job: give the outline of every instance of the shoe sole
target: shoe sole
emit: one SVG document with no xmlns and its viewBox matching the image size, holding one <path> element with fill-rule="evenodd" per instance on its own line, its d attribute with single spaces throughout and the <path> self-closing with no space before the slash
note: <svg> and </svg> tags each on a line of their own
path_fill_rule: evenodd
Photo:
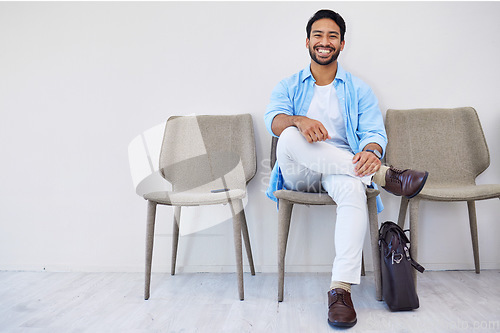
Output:
<svg viewBox="0 0 500 333">
<path fill-rule="evenodd" d="M 352 322 L 351 323 L 347 322 L 332 322 L 328 319 L 327 318 L 328 324 L 332 327 L 340 327 L 347 328 L 352 327 L 357 323 L 357 319 L 356 319 Z"/>
</svg>

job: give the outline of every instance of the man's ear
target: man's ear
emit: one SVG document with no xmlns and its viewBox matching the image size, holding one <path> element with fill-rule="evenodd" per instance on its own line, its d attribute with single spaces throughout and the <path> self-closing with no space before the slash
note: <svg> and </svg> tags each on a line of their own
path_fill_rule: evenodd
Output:
<svg viewBox="0 0 500 333">
<path fill-rule="evenodd" d="M 343 40 L 340 45 L 340 47 L 341 45 L 340 50 L 343 51 L 345 44 L 345 40 Z"/>
<path fill-rule="evenodd" d="M 306 38 L 306 48 L 309 48 L 309 44 L 310 42 L 309 38 Z"/>
</svg>

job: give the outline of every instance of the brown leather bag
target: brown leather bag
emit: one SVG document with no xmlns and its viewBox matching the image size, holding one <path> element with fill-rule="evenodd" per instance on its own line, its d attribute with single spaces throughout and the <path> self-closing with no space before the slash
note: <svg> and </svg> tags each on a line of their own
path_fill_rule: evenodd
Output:
<svg viewBox="0 0 500 333">
<path fill-rule="evenodd" d="M 391 311 L 401 311 L 417 309 L 420 305 L 413 278 L 412 270 L 416 268 L 419 272 L 423 273 L 425 269 L 411 258 L 409 250 L 410 242 L 402 229 L 396 223 L 389 221 L 385 221 L 381 226 L 379 232 L 379 246 L 381 258 L 382 288 L 383 298 Z"/>
</svg>

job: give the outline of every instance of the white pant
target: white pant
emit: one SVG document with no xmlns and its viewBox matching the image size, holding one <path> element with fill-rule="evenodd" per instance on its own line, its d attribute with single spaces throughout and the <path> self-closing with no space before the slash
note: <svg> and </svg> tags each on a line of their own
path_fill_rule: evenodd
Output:
<svg viewBox="0 0 500 333">
<path fill-rule="evenodd" d="M 335 251 L 336 255 L 332 270 L 332 281 L 340 281 L 355 284 L 360 284 L 362 249 L 368 221 L 366 186 L 371 183 L 371 176 L 359 177 L 354 174 L 353 154 L 346 150 L 338 148 L 325 142 L 308 143 L 296 127 L 288 127 L 281 133 L 277 148 L 277 158 L 287 189 L 308 192 L 320 192 L 322 187 L 337 204 L 337 216 L 335 230 Z"/>
</svg>

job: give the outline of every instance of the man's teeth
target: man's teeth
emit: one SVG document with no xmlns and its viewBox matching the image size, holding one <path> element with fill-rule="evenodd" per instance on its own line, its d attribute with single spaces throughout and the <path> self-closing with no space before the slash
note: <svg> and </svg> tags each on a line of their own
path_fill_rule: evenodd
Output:
<svg viewBox="0 0 500 333">
<path fill-rule="evenodd" d="M 330 50 L 320 49 L 317 51 L 320 53 L 330 53 L 331 51 Z"/>
</svg>

